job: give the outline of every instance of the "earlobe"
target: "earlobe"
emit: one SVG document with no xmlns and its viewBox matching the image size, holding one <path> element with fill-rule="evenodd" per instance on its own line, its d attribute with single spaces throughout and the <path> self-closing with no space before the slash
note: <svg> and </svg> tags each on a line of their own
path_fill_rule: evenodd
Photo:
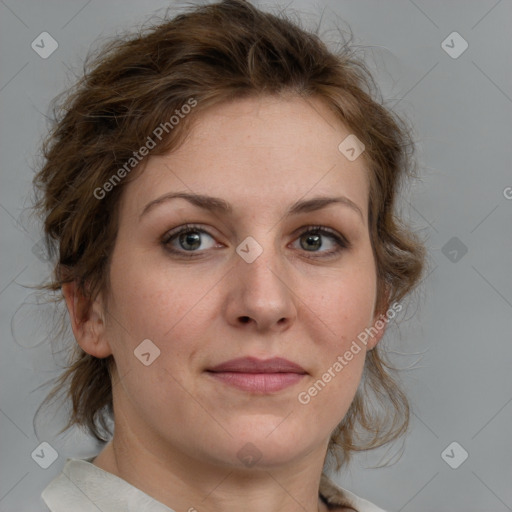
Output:
<svg viewBox="0 0 512 512">
<path fill-rule="evenodd" d="M 98 358 L 105 358 L 112 354 L 110 347 L 106 339 L 105 333 L 104 310 L 100 294 L 93 300 L 84 297 L 78 288 L 76 282 L 69 282 L 62 285 L 62 291 L 68 311 L 73 332 L 76 339 L 81 348 L 87 353 Z"/>
</svg>

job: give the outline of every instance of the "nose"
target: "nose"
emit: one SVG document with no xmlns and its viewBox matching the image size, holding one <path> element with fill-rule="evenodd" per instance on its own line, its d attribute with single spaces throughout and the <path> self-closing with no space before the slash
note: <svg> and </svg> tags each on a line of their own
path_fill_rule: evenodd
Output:
<svg viewBox="0 0 512 512">
<path fill-rule="evenodd" d="M 282 331 L 288 329 L 294 322 L 297 315 L 296 301 L 298 296 L 293 292 L 294 285 L 289 271 L 281 255 L 267 244 L 262 253 L 253 261 L 249 263 L 237 255 L 234 269 L 229 274 L 229 283 L 225 309 L 229 325 L 251 329 L 258 331 Z"/>
</svg>

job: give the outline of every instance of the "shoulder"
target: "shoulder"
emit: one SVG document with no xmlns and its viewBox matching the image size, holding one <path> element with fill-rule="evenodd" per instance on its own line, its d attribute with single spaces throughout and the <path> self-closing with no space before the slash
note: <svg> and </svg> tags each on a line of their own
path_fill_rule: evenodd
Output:
<svg viewBox="0 0 512 512">
<path fill-rule="evenodd" d="M 385 511 L 369 501 L 362 498 L 347 490 L 337 486 L 324 474 L 322 474 L 320 485 L 320 495 L 330 510 L 336 511 L 337 510 L 352 510 L 358 512 L 385 512 Z"/>
</svg>

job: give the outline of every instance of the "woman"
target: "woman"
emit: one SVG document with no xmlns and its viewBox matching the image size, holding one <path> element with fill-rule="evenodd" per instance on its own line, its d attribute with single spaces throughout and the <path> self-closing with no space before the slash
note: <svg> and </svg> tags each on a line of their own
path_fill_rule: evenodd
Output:
<svg viewBox="0 0 512 512">
<path fill-rule="evenodd" d="M 48 242 L 59 255 L 50 289 L 62 290 L 77 343 L 71 361 L 53 392 L 65 389 L 74 406 L 69 425 L 81 425 L 107 444 L 94 459 L 68 461 L 63 471 L 42 493 L 51 512 L 78 510 L 271 511 L 382 510 L 334 484 L 323 473 L 334 456 L 337 469 L 348 462 L 351 452 L 377 447 L 402 435 L 407 426 L 408 405 L 377 348 L 389 321 L 402 308 L 400 302 L 420 280 L 424 248 L 393 214 L 398 186 L 409 169 L 411 143 L 400 121 L 371 97 L 365 67 L 352 56 L 347 46 L 336 56 L 315 37 L 284 18 L 263 13 L 244 0 L 229 0 L 196 8 L 133 38 L 112 43 L 98 58 L 65 101 L 55 127 L 45 145 L 46 162 L 36 178 Z M 386 414 L 381 418 L 372 407 L 376 398 Z"/>
</svg>

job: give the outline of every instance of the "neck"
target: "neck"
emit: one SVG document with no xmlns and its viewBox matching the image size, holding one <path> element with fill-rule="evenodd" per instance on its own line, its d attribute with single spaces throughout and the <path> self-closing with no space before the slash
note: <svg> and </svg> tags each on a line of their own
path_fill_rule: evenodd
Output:
<svg viewBox="0 0 512 512">
<path fill-rule="evenodd" d="M 160 502 L 177 511 L 225 512 L 239 511 L 242 503 L 244 512 L 323 512 L 329 509 L 319 498 L 319 487 L 326 447 L 319 447 L 298 461 L 265 469 L 246 468 L 240 469 L 195 459 L 190 455 L 167 446 L 163 449 L 156 439 L 137 435 L 131 430 L 124 428 L 116 420 L 116 431 L 113 439 L 93 462 L 97 466 L 123 479 Z"/>
</svg>

